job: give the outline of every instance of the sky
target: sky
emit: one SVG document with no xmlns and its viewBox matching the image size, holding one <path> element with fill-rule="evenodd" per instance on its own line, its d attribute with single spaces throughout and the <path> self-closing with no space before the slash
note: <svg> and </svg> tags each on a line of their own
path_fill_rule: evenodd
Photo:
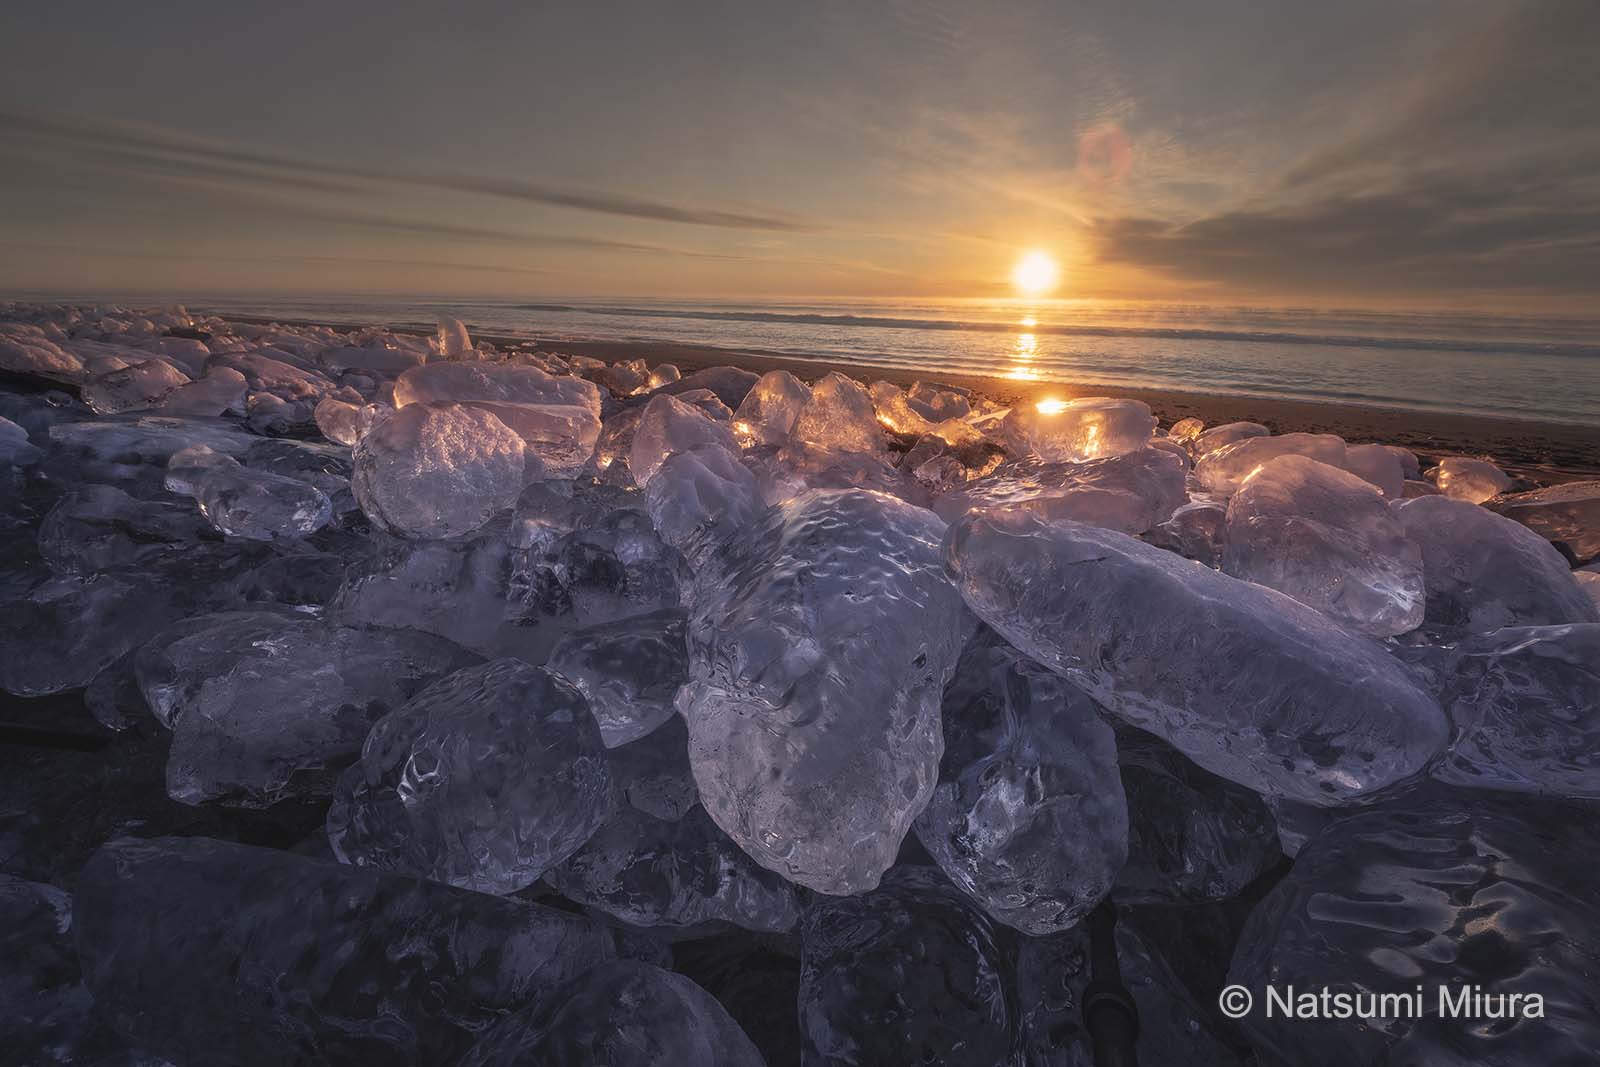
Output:
<svg viewBox="0 0 1600 1067">
<path fill-rule="evenodd" d="M 528 298 L 946 299 L 1008 296 L 1017 259 L 1042 249 L 1061 264 L 1061 298 L 1591 311 L 1600 300 L 1600 3 L 1466 0 L 1119 2 L 644 2 L 229 4 L 170 0 L 160 5 L 11 0 L 0 11 L 0 293 L 211 295 L 391 294 Z"/>
</svg>

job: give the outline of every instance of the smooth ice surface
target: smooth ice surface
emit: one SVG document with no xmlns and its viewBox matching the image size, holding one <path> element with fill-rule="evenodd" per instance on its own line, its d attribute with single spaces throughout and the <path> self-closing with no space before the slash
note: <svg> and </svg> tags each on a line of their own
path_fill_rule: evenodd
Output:
<svg viewBox="0 0 1600 1067">
<path fill-rule="evenodd" d="M 1403 496 L 1406 471 L 1397 449 L 1379 444 L 1358 444 L 1347 446 L 1345 456 L 1345 469 L 1376 487 L 1386 499 L 1397 499 Z"/>
<path fill-rule="evenodd" d="M 1577 584 L 1564 558 L 1547 540 L 1521 524 L 1465 501 L 1438 496 L 1412 499 L 1396 506 L 1408 536 L 1422 552 L 1426 592 L 1425 621 L 1434 630 L 1484 633 L 1501 627 L 1600 621 L 1594 607 Z"/>
<path fill-rule="evenodd" d="M 1574 625 L 1506 628 L 1417 655 L 1422 664 L 1435 672 L 1441 701 L 1458 734 L 1444 757 L 1432 768 L 1432 777 L 1457 785 L 1600 799 L 1600 623 Z"/>
<path fill-rule="evenodd" d="M 1221 564 L 1226 525 L 1227 510 L 1225 505 L 1207 500 L 1198 500 L 1179 506 L 1166 521 L 1158 524 L 1145 533 L 1144 540 L 1151 544 L 1213 568 L 1218 568 Z"/>
<path fill-rule="evenodd" d="M 678 819 L 664 821 L 628 804 L 569 859 L 546 872 L 544 879 L 568 898 L 635 926 L 694 927 L 704 923 L 725 922 L 756 931 L 781 932 L 794 928 L 801 911 L 794 886 L 776 874 L 758 866 L 721 831 L 698 804 Z"/>
<path fill-rule="evenodd" d="M 245 466 L 225 455 L 216 453 L 195 457 L 191 448 L 175 455 L 169 469 L 168 486 L 193 497 L 202 515 L 217 530 L 230 537 L 263 541 L 306 536 L 327 525 L 332 517 L 332 503 L 321 489 L 300 479 Z"/>
<path fill-rule="evenodd" d="M 511 508 L 524 486 L 524 440 L 489 412 L 458 405 L 413 404 L 403 408 L 368 432 L 355 449 L 352 489 L 363 511 L 374 522 L 398 535 L 426 539 L 453 538 L 473 532 L 498 512 Z"/>
<path fill-rule="evenodd" d="M 1204 421 L 1194 417 L 1188 417 L 1176 421 L 1167 431 L 1168 437 L 1176 441 L 1187 443 L 1193 443 L 1206 429 Z"/>
<path fill-rule="evenodd" d="M 1072 685 L 984 632 L 969 642 L 945 694 L 943 708 L 945 747 L 938 787 L 914 826 L 919 840 L 952 881 L 996 919 L 1032 936 L 1068 929 L 1100 901 L 1128 855 L 1128 816 L 1119 775 L 1114 735 L 1090 700 Z"/>
<path fill-rule="evenodd" d="M 1274 816 L 1258 795 L 1201 769 L 1169 745 L 1144 732 L 1124 726 L 1117 731 L 1117 750 L 1128 813 L 1128 862 L 1117 875 L 1114 892 L 1117 902 L 1193 902 L 1228 899 L 1279 862 L 1280 850 Z"/>
<path fill-rule="evenodd" d="M 1260 423 L 1242 421 L 1223 424 L 1209 429 L 1204 429 L 1193 437 L 1192 442 L 1193 453 L 1197 459 L 1209 453 L 1250 438 L 1270 436 L 1271 430 Z"/>
<path fill-rule="evenodd" d="M 1512 487 L 1512 480 L 1494 464 L 1484 460 L 1465 457 L 1445 457 L 1429 475 L 1445 496 L 1475 504 L 1480 504 Z"/>
<path fill-rule="evenodd" d="M 360 760 L 340 777 L 328 819 L 328 835 L 334 851 L 343 862 L 407 873 L 493 894 L 520 890 L 582 846 L 613 812 L 617 800 L 598 728 L 581 694 L 558 676 L 515 660 L 502 659 L 447 676 L 377 722 L 366 739 Z"/>
<path fill-rule="evenodd" d="M 969 628 L 958 596 L 942 572 L 937 552 L 943 524 L 930 513 L 881 494 L 856 490 L 809 492 L 772 511 L 749 529 L 718 575 L 702 576 L 690 628 L 690 680 L 680 693 L 678 705 L 689 725 L 691 763 L 705 807 L 722 829 L 760 863 L 807 887 L 829 893 L 857 893 L 876 884 L 935 787 L 941 750 L 940 697 Z"/>
<path fill-rule="evenodd" d="M 123 572 L 64 578 L 33 588 L 25 597 L 0 604 L 0 689 L 18 696 L 37 696 L 87 686 L 100 671 L 184 612 L 182 592 Z"/>
<path fill-rule="evenodd" d="M 673 396 L 657 395 L 646 405 L 634 434 L 629 466 L 637 484 L 646 488 L 663 462 L 674 454 L 709 445 L 715 445 L 736 453 L 739 449 L 733 433 L 725 424 L 711 418 L 695 407 Z"/>
<path fill-rule="evenodd" d="M 552 375 L 529 364 L 470 362 L 433 362 L 401 373 L 394 385 L 394 405 L 400 409 L 417 404 L 462 404 L 490 413 L 523 439 L 527 452 L 538 457 L 543 469 L 553 476 L 570 477 L 578 472 L 593 452 L 600 432 L 600 391 L 593 383 L 577 377 Z"/>
<path fill-rule="evenodd" d="M 891 1063 L 935 1063 L 951 1067 L 1002 1067 L 1009 1064 L 1017 1025 L 1017 1007 L 1002 953 L 989 920 L 933 868 L 905 867 L 893 869 L 878 888 L 859 896 L 817 900 L 805 915 L 799 1010 L 803 1064 L 860 1066 Z"/>
<path fill-rule="evenodd" d="M 918 482 L 891 464 L 887 453 L 859 451 L 837 451 L 803 443 L 797 439 L 777 451 L 766 449 L 751 450 L 743 460 L 756 475 L 763 501 L 772 505 L 784 503 L 810 490 L 865 489 L 889 494 L 920 507 L 927 503 L 926 494 Z"/>
<path fill-rule="evenodd" d="M 1265 1063 L 1287 1067 L 1358 1067 L 1404 1064 L 1576 1064 L 1600 1061 L 1600 1024 L 1593 1007 L 1600 998 L 1600 980 L 1592 961 L 1600 956 L 1595 915 L 1600 908 L 1600 884 L 1593 876 L 1593 856 L 1599 843 L 1590 809 L 1436 788 L 1339 819 L 1304 846 L 1288 875 L 1256 906 L 1240 938 L 1227 979 L 1254 991 L 1257 1007 L 1240 1023 Z M 1382 1026 L 1267 1016 L 1262 1007 L 1266 987 L 1413 994 L 1421 986 L 1427 1014 L 1418 1020 L 1387 1011 Z M 1543 1018 L 1442 1017 L 1437 1011 L 1439 986 L 1457 996 L 1471 985 L 1488 994 L 1539 993 L 1543 1000 Z"/>
<path fill-rule="evenodd" d="M 676 713 L 674 702 L 679 688 L 687 680 L 686 617 L 679 609 L 636 616 L 580 630 L 559 643 L 552 651 L 546 665 L 582 692 L 596 721 L 606 747 L 613 748 L 645 736 Z"/>
<path fill-rule="evenodd" d="M 218 619 L 216 625 L 198 629 L 193 619 L 182 624 L 175 640 L 154 639 L 160 654 L 152 651 L 139 661 L 139 679 L 148 703 L 174 734 L 167 770 L 167 791 L 172 798 L 189 805 L 215 801 L 261 808 L 289 796 L 330 796 L 337 773 L 357 758 L 371 724 L 438 677 L 477 662 L 478 657 L 438 637 L 411 631 L 342 628 L 307 619 L 238 612 Z"/>
<path fill-rule="evenodd" d="M 1171 744 L 1204 768 L 1257 791 L 1329 806 L 1379 789 L 1417 772 L 1446 742 L 1446 720 L 1437 705 L 1380 646 L 1348 632 L 1319 613 L 1273 590 L 1240 581 L 1117 533 L 1075 523 L 1050 523 L 1027 514 L 984 513 L 951 527 L 944 550 L 950 572 L 970 608 L 1018 648 L 1082 686 L 1101 706 Z"/>
<path fill-rule="evenodd" d="M 140 500 L 113 486 L 90 484 L 66 492 L 40 522 L 38 536 L 39 552 L 55 572 L 91 575 L 100 570 L 133 565 L 156 556 L 177 551 L 198 538 L 206 525 L 190 504 Z"/>
<path fill-rule="evenodd" d="M 164 396 L 190 381 L 189 375 L 162 359 L 148 359 L 141 362 L 108 371 L 90 378 L 82 387 L 83 400 L 98 414 L 114 414 L 153 407 Z"/>
<path fill-rule="evenodd" d="M 1231 494 L 1262 465 L 1279 456 L 1298 455 L 1335 467 L 1344 468 L 1347 447 L 1342 439 L 1330 434 L 1291 433 L 1279 436 L 1253 436 L 1200 455 L 1194 473 L 1201 486 L 1209 492 L 1221 495 Z"/>
<path fill-rule="evenodd" d="M 1522 523 L 1552 542 L 1560 542 L 1577 562 L 1586 562 L 1600 555 L 1600 480 L 1570 482 L 1527 492 L 1502 495 L 1490 505 L 1495 512 Z"/>
<path fill-rule="evenodd" d="M 612 1067 L 766 1067 L 754 1044 L 716 999 L 687 978 L 643 962 L 620 960 L 598 965 L 549 1001 L 510 1016 L 493 1027 L 460 1061 L 459 1067 L 529 1067 L 533 1065 L 589 1065 Z"/>
<path fill-rule="evenodd" d="M 1070 400 L 1019 404 L 1006 416 L 1000 431 L 1007 447 L 1018 457 L 1035 457 L 1048 462 L 1078 462 L 1109 457 L 1146 447 L 1158 422 L 1145 403 L 1133 400 L 1092 397 Z"/>
<path fill-rule="evenodd" d="M 1423 623 L 1425 597 L 1421 553 L 1375 487 L 1355 475 L 1299 455 L 1285 455 L 1267 461 L 1247 477 L 1228 503 L 1221 569 L 1230 575 L 1274 588 L 1356 630 L 1381 637 L 1406 633 Z"/>
<path fill-rule="evenodd" d="M 811 394 L 795 419 L 790 439 L 821 451 L 875 453 L 885 446 L 872 400 L 866 389 L 853 379 L 835 372 L 824 376 L 811 385 Z"/>
<path fill-rule="evenodd" d="M 787 371 L 775 370 L 762 376 L 750 390 L 734 414 L 733 429 L 740 444 L 747 447 L 755 445 L 781 445 L 787 440 L 801 410 L 811 396 L 811 388 Z"/>
<path fill-rule="evenodd" d="M 646 491 L 646 507 L 661 538 L 682 552 L 692 565 L 702 566 L 721 546 L 738 539 L 765 509 L 756 478 L 734 453 L 718 445 L 707 445 L 671 456 L 658 468 Z"/>
<path fill-rule="evenodd" d="M 580 916 L 422 881 L 323 862 L 284 852 L 200 838 L 112 841 L 91 858 L 78 882 L 74 908 L 76 944 L 97 1014 L 148 1053 L 179 1063 L 274 1066 L 292 1062 L 365 1063 L 446 1063 L 507 1012 L 550 996 L 578 975 L 616 954 L 611 934 Z"/>
<path fill-rule="evenodd" d="M 161 413 L 194 416 L 219 416 L 229 412 L 243 412 L 248 389 L 248 381 L 243 374 L 229 367 L 219 366 L 209 370 L 200 378 L 182 385 L 163 395 L 155 406 Z"/>
<path fill-rule="evenodd" d="M 120 1043 L 94 1015 L 93 999 L 83 984 L 73 941 L 70 896 L 56 887 L 0 874 L 0 1042 L 6 1061 L 21 1065 L 72 1064 L 102 1064 L 113 1067 L 128 1061 L 115 1059 Z"/>
<path fill-rule="evenodd" d="M 948 521 L 955 521 L 971 511 L 1000 506 L 1027 510 L 1044 518 L 1078 521 L 1136 535 L 1167 519 L 1186 498 L 1183 462 L 1176 456 L 1156 448 L 1141 448 L 1108 458 L 1078 463 L 1021 460 L 1003 464 L 988 475 L 938 498 L 933 509 Z"/>
<path fill-rule="evenodd" d="M 41 457 L 42 451 L 31 443 L 26 429 L 9 419 L 0 416 L 0 465 L 19 467 L 31 465 Z"/>
</svg>

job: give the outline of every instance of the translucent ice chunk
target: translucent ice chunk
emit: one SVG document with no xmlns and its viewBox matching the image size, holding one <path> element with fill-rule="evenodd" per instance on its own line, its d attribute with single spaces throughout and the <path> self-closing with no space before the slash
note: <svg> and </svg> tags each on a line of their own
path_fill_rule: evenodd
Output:
<svg viewBox="0 0 1600 1067">
<path fill-rule="evenodd" d="M 729 450 L 714 444 L 670 456 L 658 469 L 645 494 L 648 511 L 662 539 L 679 550 L 696 567 L 702 566 L 719 547 L 739 537 L 765 508 L 755 477 Z"/>
<path fill-rule="evenodd" d="M 30 465 L 40 458 L 42 451 L 30 443 L 28 432 L 21 426 L 9 419 L 0 416 L 0 466 L 10 466 L 21 467 Z"/>
<path fill-rule="evenodd" d="M 943 525 L 932 514 L 882 494 L 860 491 L 811 491 L 773 510 L 747 531 L 720 576 L 702 579 L 690 630 L 690 679 L 678 699 L 690 729 L 692 766 L 707 810 L 729 836 L 764 866 L 808 887 L 831 893 L 857 892 L 875 885 L 936 785 L 942 743 L 939 718 L 940 693 L 955 664 L 969 624 L 939 565 L 937 546 Z"/>
<path fill-rule="evenodd" d="M 985 631 L 968 644 L 942 702 L 945 748 L 938 787 L 914 826 L 920 841 L 953 882 L 996 919 L 1035 937 L 1069 928 L 1101 900 L 1127 857 L 1128 825 L 1113 733 L 1088 698 L 1060 677 L 1031 662 Z"/>
<path fill-rule="evenodd" d="M 446 315 L 440 315 L 438 321 L 436 336 L 438 351 L 442 358 L 448 360 L 472 359 L 476 355 L 466 327 L 460 320 Z"/>
<path fill-rule="evenodd" d="M 188 449 L 175 455 L 169 465 L 167 487 L 192 495 L 205 519 L 215 528 L 230 537 L 261 541 L 302 537 L 326 526 L 332 517 L 332 505 L 326 494 L 306 481 L 242 465 L 228 456 Z"/>
<path fill-rule="evenodd" d="M 600 729 L 605 746 L 611 749 L 645 736 L 676 713 L 674 703 L 679 688 L 688 679 L 684 613 L 675 609 L 633 617 L 581 630 L 567 637 L 553 649 L 546 666 L 573 684 L 584 695 Z"/>
<path fill-rule="evenodd" d="M 826 451 L 873 453 L 883 450 L 884 442 L 871 397 L 857 381 L 835 372 L 824 376 L 812 385 L 811 394 L 796 417 L 790 438 L 804 445 Z"/>
<path fill-rule="evenodd" d="M 1146 447 L 1157 424 L 1147 404 L 1134 400 L 1091 397 L 1067 401 L 1045 400 L 1012 408 L 1001 426 L 1001 434 L 1008 448 L 1018 457 L 1035 457 L 1050 462 L 1080 462 L 1114 456 Z"/>
<path fill-rule="evenodd" d="M 1186 444 L 1194 442 L 1205 430 L 1205 424 L 1200 418 L 1188 417 L 1176 421 L 1167 431 L 1169 438 Z"/>
<path fill-rule="evenodd" d="M 401 536 L 431 539 L 458 537 L 478 529 L 492 516 L 513 506 L 525 483 L 524 440 L 489 412 L 458 405 L 415 404 L 402 408 L 367 434 L 355 449 L 352 488 L 360 507 L 374 522 Z"/>
<path fill-rule="evenodd" d="M 739 443 L 747 447 L 754 445 L 781 445 L 787 440 L 799 413 L 811 396 L 811 389 L 788 371 L 776 370 L 763 375 L 750 390 L 735 413 L 733 428 Z"/>
<path fill-rule="evenodd" d="M 189 376 L 165 360 L 150 359 L 98 375 L 83 383 L 82 394 L 84 399 L 97 414 L 114 414 L 152 407 L 164 396 L 190 381 Z"/>
<path fill-rule="evenodd" d="M 1600 1055 L 1600 1024 L 1592 1009 L 1600 990 L 1591 961 L 1600 951 L 1594 916 L 1600 907 L 1600 885 L 1591 874 L 1596 841 L 1592 809 L 1437 789 L 1345 816 L 1326 828 L 1303 848 L 1290 871 L 1252 912 L 1239 940 L 1227 979 L 1254 992 L 1257 1007 L 1239 1022 L 1263 1060 L 1306 1067 L 1395 1064 L 1584 1063 Z M 1383 1024 L 1357 1026 L 1270 1014 L 1262 1008 L 1267 986 L 1317 992 L 1327 987 L 1365 997 L 1386 994 L 1422 999 L 1422 1011 L 1408 1010 L 1403 999 L 1382 1012 Z M 1469 1005 L 1468 1018 L 1440 1008 L 1440 995 L 1468 1002 L 1478 992 L 1507 1012 L 1502 996 L 1521 995 L 1503 1018 Z M 1524 1012 L 1528 997 L 1541 1000 L 1539 1012 Z"/>
<path fill-rule="evenodd" d="M 219 416 L 229 411 L 242 410 L 248 387 L 246 378 L 236 370 L 220 366 L 212 369 L 196 380 L 181 385 L 164 395 L 155 406 L 161 412 L 174 415 L 201 416 Z"/>
<path fill-rule="evenodd" d="M 105 569 L 132 565 L 154 556 L 178 550 L 197 540 L 206 527 L 189 504 L 139 500 L 110 485 L 87 485 L 64 494 L 41 522 L 38 535 L 40 553 L 56 572 L 90 575 Z"/>
<path fill-rule="evenodd" d="M 398 409 L 417 404 L 464 404 L 487 411 L 522 438 L 528 450 L 538 456 L 550 476 L 571 477 L 579 471 L 592 455 L 600 433 L 600 392 L 593 383 L 576 377 L 551 375 L 533 366 L 508 363 L 434 362 L 405 372 L 395 381 L 394 402 Z"/>
<path fill-rule="evenodd" d="M 1346 447 L 1342 438 L 1329 434 L 1292 433 L 1279 436 L 1253 436 L 1201 455 L 1195 466 L 1195 475 L 1201 485 L 1209 492 L 1221 495 L 1231 494 L 1256 470 L 1270 460 L 1285 455 L 1300 455 L 1342 470 L 1346 460 Z"/>
<path fill-rule="evenodd" d="M 1250 438 L 1270 436 L 1271 432 L 1269 428 L 1261 424 L 1252 422 L 1233 422 L 1202 430 L 1192 438 L 1192 450 L 1197 459 L 1209 453 Z"/>
<path fill-rule="evenodd" d="M 872 383 L 869 391 L 879 422 L 893 433 L 921 435 L 931 430 L 933 423 L 913 405 L 904 390 L 889 382 L 882 380 Z"/>
<path fill-rule="evenodd" d="M 259 615 L 236 615 L 162 645 L 159 661 L 140 660 L 139 678 L 149 704 L 175 733 L 167 768 L 167 794 L 185 804 L 221 801 L 237 806 L 266 807 L 287 796 L 329 796 L 336 775 L 356 758 L 373 722 L 440 676 L 479 661 L 478 657 L 436 636 L 405 631 L 337 627 L 310 620 Z"/>
<path fill-rule="evenodd" d="M 1522 523 L 1549 540 L 1562 546 L 1579 564 L 1600 555 L 1600 480 L 1571 482 L 1522 493 L 1504 494 L 1490 504 L 1491 508 L 1498 513 Z"/>
<path fill-rule="evenodd" d="M 1423 622 L 1425 595 L 1421 552 L 1373 485 L 1353 474 L 1292 453 L 1266 461 L 1244 480 L 1228 504 L 1222 568 L 1228 574 L 1279 590 L 1360 632 L 1389 637 L 1413 630 Z"/>
<path fill-rule="evenodd" d="M 693 927 L 710 922 L 727 922 L 755 931 L 782 932 L 793 928 L 801 915 L 796 891 L 789 882 L 755 864 L 696 806 L 678 820 L 664 821 L 629 806 L 624 808 L 569 859 L 546 873 L 545 879 L 568 898 L 637 926 Z"/>
<path fill-rule="evenodd" d="M 1185 504 L 1176 509 L 1168 520 L 1158 524 L 1145 534 L 1144 539 L 1151 544 L 1213 568 L 1220 568 L 1226 524 L 1226 506 L 1207 500 L 1201 500 Z"/>
<path fill-rule="evenodd" d="M 673 396 L 658 394 L 646 405 L 634 434 L 630 457 L 630 468 L 637 484 L 645 488 L 663 462 L 672 455 L 706 445 L 715 445 L 736 453 L 739 447 L 729 427 Z"/>
<path fill-rule="evenodd" d="M 1426 587 L 1426 623 L 1430 628 L 1482 633 L 1502 627 L 1600 621 L 1561 556 L 1544 538 L 1521 524 L 1470 503 L 1441 496 L 1411 499 L 1395 506 L 1408 535 L 1421 549 Z"/>
<path fill-rule="evenodd" d="M 614 811 L 616 800 L 599 730 L 581 694 L 558 676 L 515 660 L 499 660 L 449 675 L 377 722 L 368 736 L 359 761 L 341 776 L 328 817 L 329 843 L 343 862 L 412 874 L 483 892 L 512 893 L 529 885 L 584 844 Z"/>
<path fill-rule="evenodd" d="M 1405 478 L 1405 471 L 1396 450 L 1384 445 L 1372 444 L 1347 445 L 1345 459 L 1346 469 L 1378 488 L 1386 499 L 1397 499 L 1402 497 Z"/>
<path fill-rule="evenodd" d="M 145 1052 L 178 1063 L 269 1065 L 303 1061 L 311 1050 L 323 1062 L 449 1063 L 505 1013 L 549 997 L 580 974 L 617 954 L 611 934 L 579 915 L 316 860 L 285 852 L 198 838 L 112 841 L 91 858 L 79 879 L 74 911 L 77 949 L 98 1014 Z"/>
<path fill-rule="evenodd" d="M 1144 732 L 1124 726 L 1117 731 L 1117 748 L 1128 811 L 1129 843 L 1128 862 L 1117 875 L 1114 894 L 1119 903 L 1149 902 L 1196 902 L 1231 898 L 1281 860 L 1276 826 L 1272 813 L 1258 795 L 1204 771 L 1165 743 Z"/>
<path fill-rule="evenodd" d="M 603 1064 L 607 1067 L 665 1067 L 670 1064 L 700 1067 L 765 1067 L 760 1053 L 717 1000 L 686 977 L 640 961 L 624 960 L 600 964 L 551 1000 L 548 1008 L 541 1005 L 507 1017 L 488 1032 L 459 1063 L 461 1067 L 518 1067 L 535 1064 Z"/>
<path fill-rule="evenodd" d="M 1456 739 L 1432 771 L 1433 777 L 1457 785 L 1600 799 L 1600 623 L 1561 626 L 1508 627 L 1440 649 L 1418 650 L 1411 655 L 1435 672 L 1441 700 L 1455 727 Z"/>
<path fill-rule="evenodd" d="M 1079 521 L 1136 535 L 1165 520 L 1186 499 L 1183 461 L 1173 454 L 1155 448 L 1143 448 L 1104 459 L 1080 463 L 1046 463 L 1035 460 L 1016 461 L 999 466 L 994 472 L 940 498 L 933 509 L 949 521 L 954 521 L 971 511 L 1000 506 L 1024 509 L 1045 518 Z"/>
<path fill-rule="evenodd" d="M 1102 707 L 1168 742 L 1206 769 L 1260 792 L 1329 806 L 1379 789 L 1414 774 L 1444 745 L 1447 729 L 1441 709 L 1380 646 L 1350 633 L 1312 609 L 1270 589 L 1237 580 L 1120 534 L 1072 522 L 1049 523 L 1029 514 L 980 513 L 951 528 L 945 545 L 946 564 L 969 606 L 1017 648 L 1080 684 Z"/>
<path fill-rule="evenodd" d="M 1496 466 L 1488 461 L 1464 457 L 1445 457 L 1429 475 L 1445 496 L 1475 504 L 1482 503 L 1510 488 L 1513 481 Z"/>
<path fill-rule="evenodd" d="M 822 1064 L 934 1063 L 956 1067 L 998 1067 L 1009 1062 L 1017 1024 L 1017 1007 L 991 922 L 930 867 L 899 867 L 889 873 L 877 889 L 859 896 L 820 900 L 805 913 L 799 1008 L 803 1062 Z"/>
</svg>

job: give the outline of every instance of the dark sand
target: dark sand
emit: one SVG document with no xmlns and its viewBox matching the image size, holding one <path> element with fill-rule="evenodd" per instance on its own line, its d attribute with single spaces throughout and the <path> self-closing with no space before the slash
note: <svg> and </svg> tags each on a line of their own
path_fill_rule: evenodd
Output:
<svg viewBox="0 0 1600 1067">
<path fill-rule="evenodd" d="M 1046 397 L 1117 396 L 1146 402 L 1165 427 L 1184 417 L 1198 417 L 1210 427 L 1233 421 L 1261 422 L 1277 434 L 1296 432 L 1335 433 L 1352 443 L 1375 442 L 1405 446 L 1428 460 L 1451 454 L 1490 458 L 1508 472 L 1541 485 L 1600 476 L 1600 418 L 1591 426 L 1331 403 L 1115 386 L 1085 386 L 1052 382 L 1026 382 L 1008 378 L 946 374 L 932 368 L 926 373 L 823 360 L 801 359 L 768 352 L 662 342 L 575 341 L 497 337 L 472 330 L 472 336 L 502 348 L 531 347 L 607 360 L 642 359 L 649 364 L 672 363 L 685 373 L 708 366 L 733 365 L 759 372 L 782 368 L 808 381 L 834 370 L 868 382 L 881 379 L 905 386 L 918 379 L 947 383 L 980 392 L 1004 404 Z M 396 331 L 429 335 L 433 330 L 400 328 Z M 347 325 L 319 324 L 347 330 Z"/>
</svg>

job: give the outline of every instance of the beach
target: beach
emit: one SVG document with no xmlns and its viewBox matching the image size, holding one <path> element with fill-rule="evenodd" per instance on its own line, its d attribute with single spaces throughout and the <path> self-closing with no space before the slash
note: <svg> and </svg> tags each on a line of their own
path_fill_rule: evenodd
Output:
<svg viewBox="0 0 1600 1067">
<path fill-rule="evenodd" d="M 1259 422 L 1276 434 L 1299 432 L 1336 434 L 1351 443 L 1385 443 L 1409 448 L 1425 460 L 1455 455 L 1489 458 L 1509 473 L 1540 485 L 1592 478 L 1600 471 L 1600 426 L 1383 406 L 1209 392 L 1198 380 L 1193 390 L 1026 380 L 1006 376 L 953 373 L 935 366 L 922 370 L 763 350 L 661 341 L 574 340 L 569 338 L 498 335 L 468 323 L 473 337 L 505 349 L 528 347 L 606 360 L 640 359 L 651 366 L 669 362 L 685 373 L 706 367 L 732 365 L 758 373 L 785 369 L 807 382 L 834 371 L 868 382 L 882 379 L 903 386 L 917 380 L 948 384 L 979 393 L 1005 405 L 1053 397 L 1113 396 L 1143 401 L 1166 427 L 1183 418 L 1199 418 L 1209 427 L 1237 421 Z M 237 321 L 351 328 L 349 323 L 279 317 L 235 315 Z M 393 331 L 426 337 L 433 330 L 392 324 Z"/>
<path fill-rule="evenodd" d="M 932 374 L 713 347 L 655 343 L 540 341 L 540 347 L 607 360 L 642 359 L 649 364 L 672 363 L 686 372 L 706 366 L 733 365 L 761 373 L 780 368 L 808 380 L 836 371 L 868 382 L 881 379 L 904 386 L 920 378 L 971 389 L 1004 403 L 1042 399 L 1108 395 L 1143 401 L 1166 427 L 1183 418 L 1200 418 L 1208 427 L 1236 421 L 1260 422 L 1276 434 L 1299 432 L 1336 434 L 1353 444 L 1370 442 L 1401 445 L 1428 459 L 1458 454 L 1491 458 L 1505 470 L 1531 480 L 1556 483 L 1594 476 L 1600 469 L 1600 427 L 1381 407 L 1129 387 L 1077 386 L 1067 383 L 1022 381 L 1000 377 Z"/>
</svg>

